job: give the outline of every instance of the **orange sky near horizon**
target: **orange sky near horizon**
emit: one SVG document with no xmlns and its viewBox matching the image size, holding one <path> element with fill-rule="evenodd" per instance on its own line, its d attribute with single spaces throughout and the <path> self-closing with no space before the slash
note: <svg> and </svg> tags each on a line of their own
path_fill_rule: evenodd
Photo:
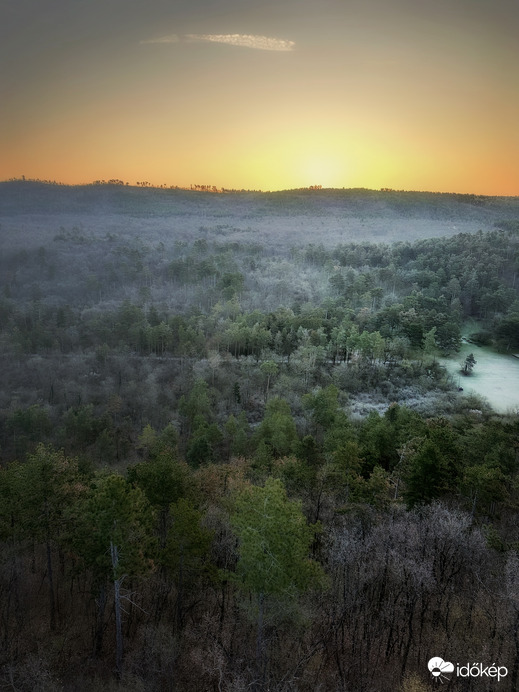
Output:
<svg viewBox="0 0 519 692">
<path fill-rule="evenodd" d="M 111 178 L 171 185 L 208 184 L 226 188 L 276 190 L 311 186 L 407 189 L 497 195 L 519 195 L 519 8 L 515 0 L 329 0 L 281 0 L 259 4 L 251 0 L 206 0 L 151 1 L 145 6 L 136 0 L 76 2 L 49 0 L 44 9 L 36 0 L 21 0 L 15 5 L 0 8 L 0 179 L 23 176 L 76 184 Z"/>
</svg>

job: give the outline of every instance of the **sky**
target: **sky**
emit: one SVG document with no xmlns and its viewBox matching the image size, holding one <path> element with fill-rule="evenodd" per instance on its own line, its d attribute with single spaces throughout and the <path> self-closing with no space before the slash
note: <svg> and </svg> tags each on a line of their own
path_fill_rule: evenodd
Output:
<svg viewBox="0 0 519 692">
<path fill-rule="evenodd" d="M 213 185 L 219 188 L 275 190 L 310 186 L 388 188 L 519 196 L 519 0 L 279 0 L 31 0 L 0 0 L 0 180 L 23 176 L 75 184 L 117 178 L 133 184 L 144 180 L 156 185 Z"/>
</svg>

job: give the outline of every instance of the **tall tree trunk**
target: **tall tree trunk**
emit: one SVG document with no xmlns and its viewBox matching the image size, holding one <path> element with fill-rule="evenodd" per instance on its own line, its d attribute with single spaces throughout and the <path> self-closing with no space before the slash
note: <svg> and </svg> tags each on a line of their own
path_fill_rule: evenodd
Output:
<svg viewBox="0 0 519 692">
<path fill-rule="evenodd" d="M 264 595 L 261 591 L 258 595 L 258 612 L 257 627 L 256 650 L 256 676 L 255 687 L 258 691 L 263 690 L 264 686 L 265 676 L 264 645 Z"/>
<path fill-rule="evenodd" d="M 47 563 L 47 570 L 49 589 L 50 622 L 50 627 L 53 632 L 56 628 L 56 622 L 55 605 L 54 590 L 53 573 L 51 549 L 50 539 L 47 535 L 46 547 Z"/>
<path fill-rule="evenodd" d="M 401 674 L 403 678 L 406 671 L 407 662 L 413 638 L 413 621 L 415 609 L 416 601 L 416 597 L 413 597 L 409 606 L 408 628 L 407 639 L 404 650 L 403 654 Z"/>
<path fill-rule="evenodd" d="M 103 582 L 99 589 L 98 598 L 96 602 L 97 607 L 96 614 L 96 620 L 94 640 L 94 653 L 95 657 L 100 657 L 102 649 L 104 634 L 104 615 L 107 597 L 106 588 L 106 584 Z"/>
<path fill-rule="evenodd" d="M 516 610 L 515 619 L 513 630 L 513 634 L 515 653 L 514 661 L 511 676 L 511 685 L 510 689 L 515 690 L 517 689 L 518 680 L 519 676 L 519 611 Z"/>
<path fill-rule="evenodd" d="M 20 572 L 17 555 L 15 547 L 12 553 L 7 598 L 3 603 L 1 622 L 3 633 L 3 646 L 6 652 L 14 641 L 14 633 L 22 628 L 23 618 L 19 592 Z M 17 627 L 15 626 L 14 630 L 11 634 L 11 612 L 13 609 Z"/>
<path fill-rule="evenodd" d="M 179 564 L 178 577 L 177 597 L 176 602 L 176 610 L 175 617 L 177 629 L 180 634 L 183 627 L 183 597 L 184 593 L 183 574 L 183 548 L 181 548 L 181 552 Z"/>
<path fill-rule="evenodd" d="M 119 680 L 122 676 L 123 648 L 122 615 L 120 589 L 122 578 L 117 576 L 117 570 L 119 562 L 118 548 L 111 540 L 110 545 L 112 565 L 114 577 L 114 598 L 116 629 L 116 675 Z"/>
</svg>

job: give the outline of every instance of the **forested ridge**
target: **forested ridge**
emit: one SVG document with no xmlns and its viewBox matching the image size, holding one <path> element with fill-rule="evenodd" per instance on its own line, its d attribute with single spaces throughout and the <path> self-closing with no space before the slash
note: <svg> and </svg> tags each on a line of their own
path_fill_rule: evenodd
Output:
<svg viewBox="0 0 519 692">
<path fill-rule="evenodd" d="M 508 666 L 499 689 L 517 690 L 519 673 L 518 501 L 519 423 L 517 412 L 498 416 L 483 399 L 459 391 L 438 360 L 457 351 L 467 319 L 477 325 L 469 339 L 507 353 L 519 352 L 519 212 L 517 199 L 364 191 L 308 191 L 234 196 L 103 186 L 72 189 L 17 181 L 1 184 L 0 335 L 3 386 L 0 393 L 0 594 L 0 685 L 15 690 L 325 690 L 421 692 L 435 687 L 426 662 L 435 655 L 459 663 L 480 661 Z M 399 223 L 444 223 L 440 237 L 399 237 Z M 292 219 L 275 237 L 269 226 L 270 213 Z M 483 689 L 483 681 L 451 680 L 449 689 Z M 309 228 L 316 224 L 311 244 L 296 227 Z M 337 229 L 342 214 L 352 220 L 346 231 Z"/>
</svg>

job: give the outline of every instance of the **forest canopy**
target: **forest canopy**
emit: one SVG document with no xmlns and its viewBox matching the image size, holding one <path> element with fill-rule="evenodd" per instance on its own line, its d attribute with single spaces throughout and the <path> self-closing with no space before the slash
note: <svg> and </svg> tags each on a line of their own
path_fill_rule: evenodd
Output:
<svg viewBox="0 0 519 692">
<path fill-rule="evenodd" d="M 442 652 L 457 661 L 497 656 L 510 671 L 503 690 L 518 687 L 519 657 L 514 638 L 519 617 L 516 589 L 519 434 L 518 413 L 498 414 L 481 397 L 461 392 L 440 361 L 456 355 L 471 322 L 470 344 L 509 354 L 519 351 L 518 200 L 418 193 L 321 190 L 239 196 L 105 186 L 72 189 L 18 181 L 2 184 L 0 338 L 3 379 L 0 400 L 1 680 L 20 690 L 46 689 L 205 690 L 422 690 L 430 690 L 426 661 Z M 476 349 L 465 368 L 478 370 Z"/>
</svg>

